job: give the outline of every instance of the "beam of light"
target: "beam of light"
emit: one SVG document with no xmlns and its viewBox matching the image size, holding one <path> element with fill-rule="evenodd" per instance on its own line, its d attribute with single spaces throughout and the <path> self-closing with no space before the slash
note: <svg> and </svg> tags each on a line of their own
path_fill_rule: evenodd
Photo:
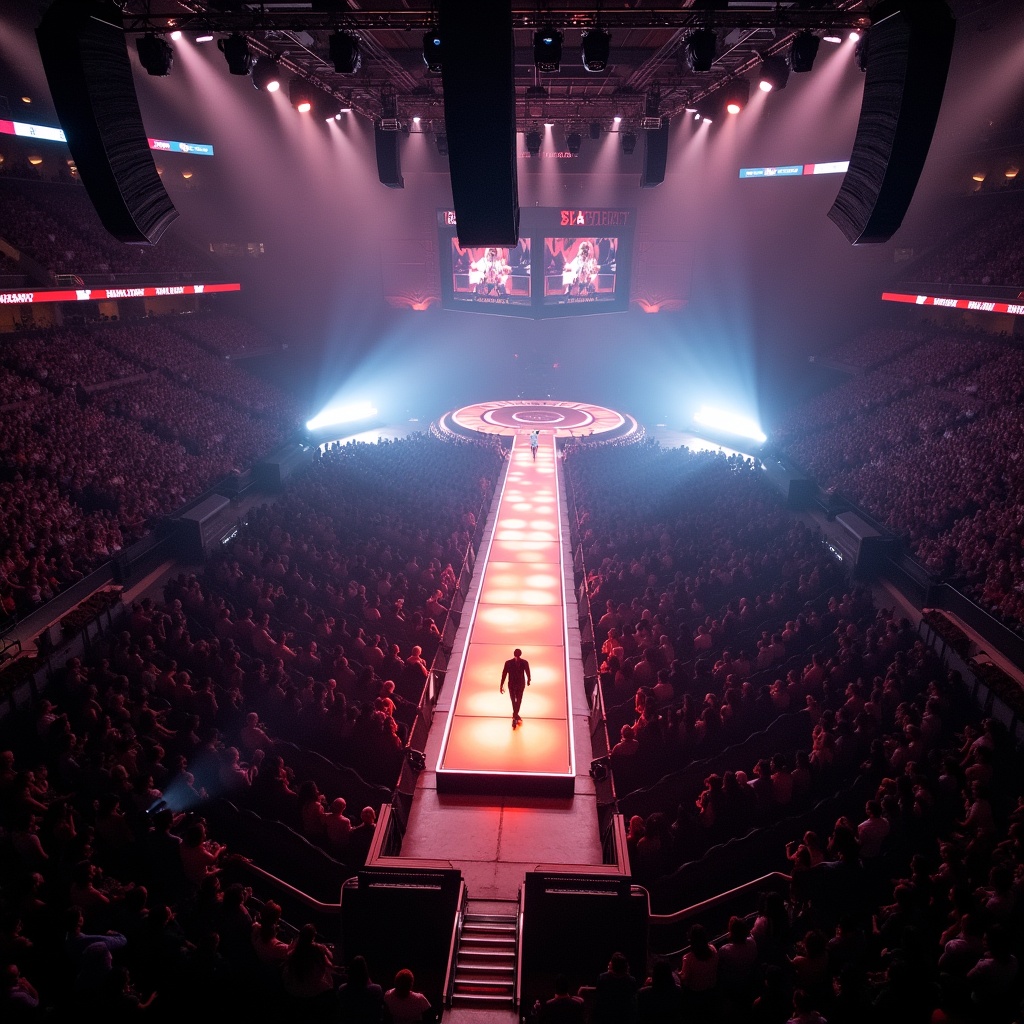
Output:
<svg viewBox="0 0 1024 1024">
<path fill-rule="evenodd" d="M 368 401 L 346 405 L 328 406 L 305 424 L 309 430 L 317 430 L 338 425 L 372 418 L 378 414 L 378 410 Z"/>
<path fill-rule="evenodd" d="M 695 422 L 707 427 L 737 436 L 752 439 L 762 444 L 768 439 L 755 421 L 749 418 L 729 411 L 712 408 L 704 405 L 694 415 Z"/>
</svg>

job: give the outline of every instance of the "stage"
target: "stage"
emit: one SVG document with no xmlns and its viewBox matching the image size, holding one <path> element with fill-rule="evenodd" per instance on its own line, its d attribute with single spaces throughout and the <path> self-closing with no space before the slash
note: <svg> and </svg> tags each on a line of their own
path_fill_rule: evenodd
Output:
<svg viewBox="0 0 1024 1024">
<path fill-rule="evenodd" d="M 438 792 L 572 796 L 575 780 L 572 720 L 568 683 L 568 647 L 562 567 L 562 540 L 554 436 L 541 436 L 535 460 L 531 453 L 528 432 L 515 435 L 510 463 L 498 503 L 494 529 L 484 557 L 476 563 L 481 580 L 469 620 L 436 774 Z M 513 729 L 510 696 L 499 692 L 503 665 L 520 647 L 531 671 L 531 684 L 526 688 L 521 709 L 522 724 Z"/>
</svg>

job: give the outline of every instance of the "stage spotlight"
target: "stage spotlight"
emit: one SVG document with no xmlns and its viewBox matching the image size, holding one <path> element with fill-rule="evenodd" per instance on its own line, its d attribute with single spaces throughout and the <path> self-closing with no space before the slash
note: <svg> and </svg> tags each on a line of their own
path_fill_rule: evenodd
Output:
<svg viewBox="0 0 1024 1024">
<path fill-rule="evenodd" d="M 447 135 L 443 133 L 436 135 L 435 140 L 437 151 L 439 155 L 447 157 L 449 152 Z"/>
<path fill-rule="evenodd" d="M 865 35 L 864 37 L 858 37 L 858 41 L 855 44 L 855 58 L 858 68 L 862 73 L 866 73 L 868 64 L 869 36 Z"/>
<path fill-rule="evenodd" d="M 582 140 L 582 136 L 579 132 L 568 133 L 566 138 L 567 148 L 569 153 L 574 156 L 578 156 L 581 148 Z"/>
<path fill-rule="evenodd" d="M 163 77 L 170 74 L 173 61 L 173 48 L 162 38 L 158 37 L 151 33 L 137 39 L 137 46 L 140 62 L 148 74 L 155 77 Z"/>
<path fill-rule="evenodd" d="M 252 81 L 255 88 L 271 93 L 278 91 L 281 84 L 278 61 L 271 57 L 263 57 L 258 60 L 252 69 Z"/>
<path fill-rule="evenodd" d="M 626 132 L 621 135 L 620 139 L 622 151 L 624 155 L 631 155 L 634 151 L 636 146 L 637 138 L 635 134 L 631 132 Z"/>
<path fill-rule="evenodd" d="M 749 101 L 750 83 L 747 79 L 740 78 L 729 82 L 723 90 L 723 100 L 726 112 L 732 115 L 737 115 L 743 110 Z"/>
<path fill-rule="evenodd" d="M 535 85 L 528 87 L 525 91 L 525 95 L 527 106 L 527 113 L 530 118 L 538 118 L 543 116 L 544 112 L 544 104 L 549 92 L 544 86 Z"/>
<path fill-rule="evenodd" d="M 202 33 L 195 36 L 194 41 L 198 44 L 210 42 L 214 40 L 214 35 L 210 33 Z"/>
<path fill-rule="evenodd" d="M 810 31 L 803 31 L 794 38 L 789 55 L 789 63 L 791 70 L 795 73 L 807 73 L 811 71 L 814 65 L 820 44 L 820 39 Z"/>
<path fill-rule="evenodd" d="M 311 111 L 316 90 L 302 78 L 296 77 L 289 82 L 289 100 L 299 113 L 307 113 Z"/>
<path fill-rule="evenodd" d="M 584 67 L 588 72 L 597 73 L 605 71 L 609 60 L 611 35 L 598 27 L 582 32 L 582 62 Z"/>
<path fill-rule="evenodd" d="M 718 113 L 718 108 L 715 102 L 715 97 L 707 97 L 697 103 L 695 110 L 695 120 L 704 122 L 708 124 L 714 123 Z"/>
<path fill-rule="evenodd" d="M 779 91 L 787 87 L 790 71 L 790 67 L 785 58 L 780 55 L 774 55 L 763 58 L 760 74 L 759 87 L 763 92 Z"/>
<path fill-rule="evenodd" d="M 534 34 L 534 58 L 537 71 L 541 73 L 551 74 L 559 72 L 562 49 L 563 35 L 550 25 L 546 25 Z"/>
<path fill-rule="evenodd" d="M 600 122 L 595 121 L 590 123 L 589 128 L 589 137 L 593 140 L 598 140 L 601 136 L 601 126 Z"/>
<path fill-rule="evenodd" d="M 616 126 L 622 123 L 622 117 L 619 115 L 615 115 L 613 118 L 613 122 Z"/>
<path fill-rule="evenodd" d="M 709 28 L 695 30 L 687 37 L 684 43 L 684 52 L 687 64 L 693 73 L 710 71 L 716 55 L 717 47 L 717 38 L 714 31 Z"/>
<path fill-rule="evenodd" d="M 441 37 L 436 28 L 430 30 L 424 34 L 422 44 L 422 51 L 424 63 L 432 74 L 442 74 L 442 60 Z"/>
<path fill-rule="evenodd" d="M 659 86 L 655 83 L 650 88 L 645 97 L 644 114 L 640 121 L 640 128 L 646 131 L 658 131 L 662 126 L 662 120 L 660 114 L 660 103 L 661 95 Z"/>
<path fill-rule="evenodd" d="M 356 37 L 341 31 L 337 31 L 330 36 L 329 43 L 329 56 L 337 73 L 349 75 L 357 73 L 361 66 L 361 53 L 359 41 Z"/>
<path fill-rule="evenodd" d="M 171 32 L 170 37 L 172 41 L 178 41 L 182 38 L 182 34 L 181 30 L 175 30 Z"/>
<path fill-rule="evenodd" d="M 378 415 L 378 410 L 368 400 L 348 405 L 329 406 L 306 423 L 307 430 L 314 431 L 339 425 L 373 418 Z"/>
<path fill-rule="evenodd" d="M 247 39 L 241 35 L 237 33 L 218 41 L 218 47 L 224 55 L 231 75 L 245 76 L 250 74 L 254 66 L 256 59 L 250 50 Z"/>
<path fill-rule="evenodd" d="M 539 155 L 541 144 L 541 135 L 538 130 L 534 129 L 526 133 L 525 140 L 527 149 L 531 157 L 535 157 Z"/>
<path fill-rule="evenodd" d="M 850 32 L 848 39 L 852 42 L 857 42 L 861 37 L 859 32 L 855 30 Z"/>
<path fill-rule="evenodd" d="M 830 30 L 822 37 L 825 42 L 832 44 L 837 45 L 842 43 L 842 37 L 834 31 Z"/>
<path fill-rule="evenodd" d="M 700 408 L 693 418 L 697 423 L 710 428 L 714 430 L 757 441 L 762 444 L 768 439 L 755 420 L 729 411 L 712 408 L 705 405 Z"/>
<path fill-rule="evenodd" d="M 326 122 L 340 118 L 340 101 L 331 94 L 316 90 L 311 94 L 312 110 L 315 118 Z"/>
</svg>

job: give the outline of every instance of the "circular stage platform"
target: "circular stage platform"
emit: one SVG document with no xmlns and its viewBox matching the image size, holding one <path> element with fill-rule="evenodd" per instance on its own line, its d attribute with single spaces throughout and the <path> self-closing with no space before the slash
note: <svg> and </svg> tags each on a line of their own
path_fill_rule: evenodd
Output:
<svg viewBox="0 0 1024 1024">
<path fill-rule="evenodd" d="M 537 429 L 560 438 L 605 435 L 609 438 L 629 436 L 639 428 L 634 417 L 603 407 L 585 403 L 550 400 L 505 400 L 477 403 L 448 413 L 443 419 L 447 426 L 457 432 L 468 432 L 504 435 L 513 435 Z"/>
</svg>

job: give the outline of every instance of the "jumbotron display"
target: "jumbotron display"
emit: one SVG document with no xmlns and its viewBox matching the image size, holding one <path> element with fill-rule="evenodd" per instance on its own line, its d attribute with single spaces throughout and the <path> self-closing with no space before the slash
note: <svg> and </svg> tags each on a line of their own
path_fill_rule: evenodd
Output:
<svg viewBox="0 0 1024 1024">
<path fill-rule="evenodd" d="M 496 246 L 461 248 L 456 238 L 451 240 L 452 278 L 452 301 L 460 307 L 493 306 L 530 306 L 532 302 L 531 245 L 529 239 L 524 239 L 514 248 Z"/>
<path fill-rule="evenodd" d="M 636 211 L 628 209 L 593 209 L 527 208 L 521 212 L 520 243 L 512 248 L 498 246 L 466 248 L 459 245 L 454 211 L 438 210 L 443 306 L 452 309 L 530 317 L 535 319 L 627 310 Z"/>
</svg>

